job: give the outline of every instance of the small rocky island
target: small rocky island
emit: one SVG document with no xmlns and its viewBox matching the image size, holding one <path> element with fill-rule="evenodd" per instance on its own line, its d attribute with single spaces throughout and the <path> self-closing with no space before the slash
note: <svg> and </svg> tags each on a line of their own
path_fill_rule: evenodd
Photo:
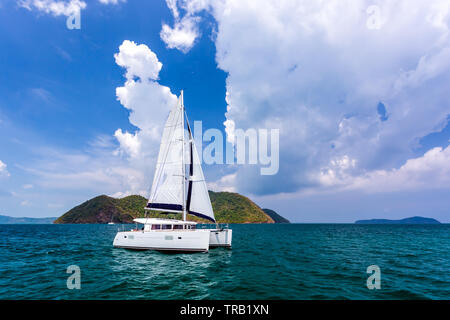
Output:
<svg viewBox="0 0 450 320">
<path fill-rule="evenodd" d="M 54 217 L 37 218 L 23 217 L 14 217 L 2 215 L 0 215 L 0 224 L 51 224 L 58 218 Z"/>
<path fill-rule="evenodd" d="M 118 199 L 110 197 L 105 195 L 101 195 L 85 202 L 73 208 L 54 221 L 58 224 L 108 223 L 110 222 L 119 223 L 132 223 L 134 218 L 143 217 L 145 216 L 144 208 L 147 203 L 147 199 L 138 195 L 133 195 Z M 289 223 L 289 221 L 270 209 L 262 209 L 248 198 L 237 193 L 225 192 L 217 192 L 209 191 L 209 194 L 217 223 Z M 156 212 L 150 211 L 148 217 L 181 219 L 181 214 Z M 189 215 L 188 220 L 206 223 L 210 223 L 203 219 Z"/>
<path fill-rule="evenodd" d="M 441 223 L 437 220 L 432 218 L 427 218 L 418 216 L 414 216 L 416 217 L 412 217 L 398 220 L 381 219 L 359 220 L 354 223 L 356 224 L 439 224 Z"/>
<path fill-rule="evenodd" d="M 287 219 L 283 217 L 273 210 L 265 208 L 266 209 L 262 209 L 263 211 L 273 219 L 275 223 L 289 223 L 291 222 Z"/>
</svg>

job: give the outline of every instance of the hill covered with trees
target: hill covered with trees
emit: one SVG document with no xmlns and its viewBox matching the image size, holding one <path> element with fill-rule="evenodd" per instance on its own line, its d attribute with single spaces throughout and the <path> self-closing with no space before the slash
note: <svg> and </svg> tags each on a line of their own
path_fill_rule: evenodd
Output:
<svg viewBox="0 0 450 320">
<path fill-rule="evenodd" d="M 73 208 L 54 221 L 58 224 L 71 223 L 77 224 L 84 223 L 132 223 L 134 218 L 145 216 L 144 208 L 148 200 L 142 196 L 136 195 L 129 196 L 119 199 L 110 197 L 105 195 L 101 195 L 85 202 Z M 275 223 L 274 219 L 248 198 L 237 193 L 209 191 L 210 196 L 217 223 Z M 149 211 L 148 217 L 153 217 L 181 219 L 181 214 L 156 212 Z M 194 216 L 188 215 L 188 221 L 207 222 L 206 220 Z"/>
</svg>

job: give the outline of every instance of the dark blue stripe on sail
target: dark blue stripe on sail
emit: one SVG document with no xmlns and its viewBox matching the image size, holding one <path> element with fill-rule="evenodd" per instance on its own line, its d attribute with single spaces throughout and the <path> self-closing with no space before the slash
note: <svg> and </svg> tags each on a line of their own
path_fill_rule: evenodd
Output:
<svg viewBox="0 0 450 320">
<path fill-rule="evenodd" d="M 183 210 L 182 205 L 174 204 L 155 203 L 148 203 L 147 206 L 147 208 L 155 209 L 168 210 L 176 210 L 181 211 Z"/>
<path fill-rule="evenodd" d="M 214 219 L 210 217 L 196 212 L 190 211 L 188 213 L 195 216 L 205 219 L 209 220 L 215 223 L 216 222 L 215 219 Z"/>
<path fill-rule="evenodd" d="M 185 210 L 189 211 L 190 207 L 192 192 L 192 181 L 189 181 L 188 188 L 187 200 L 186 207 L 187 209 Z"/>
<path fill-rule="evenodd" d="M 189 177 L 192 177 L 193 175 L 193 140 L 191 131 L 188 121 L 187 123 L 187 127 L 188 127 L 190 143 L 189 142 L 190 152 L 190 160 L 189 173 Z M 187 199 L 186 208 L 188 212 L 190 210 L 190 206 L 192 193 L 192 180 L 189 180 L 188 189 Z"/>
</svg>

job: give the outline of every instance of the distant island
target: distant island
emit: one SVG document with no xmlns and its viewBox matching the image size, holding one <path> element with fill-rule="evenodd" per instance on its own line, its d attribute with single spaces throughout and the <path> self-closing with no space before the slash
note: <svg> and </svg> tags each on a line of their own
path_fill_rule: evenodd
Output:
<svg viewBox="0 0 450 320">
<path fill-rule="evenodd" d="M 85 202 L 71 209 L 55 220 L 54 223 L 59 224 L 107 223 L 111 222 L 118 223 L 132 223 L 134 218 L 143 217 L 145 216 L 144 208 L 147 203 L 147 199 L 138 195 L 133 195 L 122 198 L 115 198 L 104 195 L 101 195 Z M 248 198 L 237 193 L 225 192 L 217 192 L 209 191 L 210 197 L 216 220 L 219 223 L 289 223 L 289 221 L 270 209 L 264 209 L 266 212 Z M 157 212 L 149 212 L 148 217 L 164 218 L 181 219 L 181 214 Z M 211 223 L 203 219 L 194 216 L 188 215 L 188 220 L 205 223 Z"/>
<path fill-rule="evenodd" d="M 412 217 L 398 220 L 381 219 L 359 220 L 354 223 L 356 224 L 440 224 L 440 222 L 435 219 L 431 218 L 428 218 L 416 216 Z"/>
<path fill-rule="evenodd" d="M 51 224 L 58 218 L 56 217 L 34 218 L 24 217 L 13 217 L 2 215 L 0 215 L 0 224 Z"/>
<path fill-rule="evenodd" d="M 266 209 L 262 209 L 263 211 L 273 219 L 275 223 L 289 223 L 291 222 L 287 219 L 283 217 L 273 210 L 265 208 Z"/>
</svg>

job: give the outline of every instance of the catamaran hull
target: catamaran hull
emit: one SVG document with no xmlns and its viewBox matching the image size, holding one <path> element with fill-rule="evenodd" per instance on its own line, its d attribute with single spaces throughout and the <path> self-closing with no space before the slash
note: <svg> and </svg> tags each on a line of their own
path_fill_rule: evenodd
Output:
<svg viewBox="0 0 450 320">
<path fill-rule="evenodd" d="M 224 247 L 231 248 L 232 238 L 232 230 L 230 229 L 209 229 L 210 233 L 209 242 L 209 246 L 210 248 L 217 247 Z"/>
<path fill-rule="evenodd" d="M 119 248 L 123 248 L 137 250 L 153 250 L 167 252 L 207 252 L 209 248 L 210 235 L 207 230 L 197 230 L 195 231 L 170 231 L 146 232 L 140 231 L 118 232 L 115 237 L 113 244 L 114 247 Z"/>
</svg>

